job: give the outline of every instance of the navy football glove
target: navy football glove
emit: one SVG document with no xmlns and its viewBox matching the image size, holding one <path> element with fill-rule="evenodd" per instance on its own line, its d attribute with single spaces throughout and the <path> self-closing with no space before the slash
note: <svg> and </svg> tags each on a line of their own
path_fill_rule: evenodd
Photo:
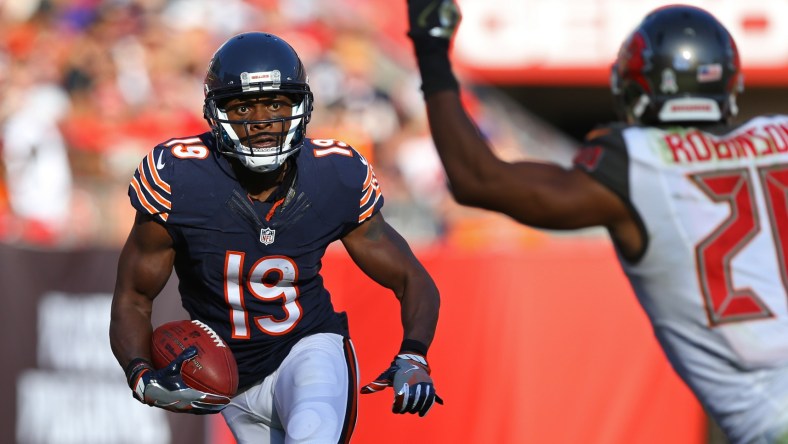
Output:
<svg viewBox="0 0 788 444">
<path fill-rule="evenodd" d="M 421 418 L 428 412 L 434 403 L 443 404 L 443 400 L 436 394 L 430 374 L 430 369 L 424 356 L 411 353 L 400 353 L 394 360 L 389 368 L 381 374 L 378 378 L 361 389 L 362 394 L 374 393 L 383 390 L 389 386 L 393 388 L 395 396 L 392 411 L 396 413 L 418 413 Z"/>
<path fill-rule="evenodd" d="M 126 373 L 128 382 L 135 398 L 144 403 L 178 413 L 207 414 L 219 413 L 230 401 L 229 397 L 207 393 L 188 387 L 184 382 L 181 375 L 181 369 L 184 363 L 196 357 L 197 353 L 196 347 L 190 346 L 165 367 L 156 371 L 149 362 L 143 359 L 135 359 L 129 365 Z"/>
<path fill-rule="evenodd" d="M 425 37 L 429 37 L 450 40 L 453 36 L 461 20 L 461 14 L 454 0 L 407 0 L 409 20 L 409 30 L 408 35 L 415 40 Z"/>
</svg>

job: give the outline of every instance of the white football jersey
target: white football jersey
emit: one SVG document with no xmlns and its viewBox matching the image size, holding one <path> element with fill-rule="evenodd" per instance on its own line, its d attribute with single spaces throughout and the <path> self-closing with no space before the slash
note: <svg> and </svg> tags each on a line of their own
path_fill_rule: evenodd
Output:
<svg viewBox="0 0 788 444">
<path fill-rule="evenodd" d="M 651 320 L 656 335 L 672 365 L 735 442 L 755 442 L 788 431 L 788 116 L 758 117 L 737 127 L 708 133 L 694 128 L 669 128 L 612 126 L 599 137 L 590 139 L 575 163 L 621 196 L 639 217 L 647 242 L 644 254 L 634 263 L 619 259 L 639 300 Z"/>
</svg>

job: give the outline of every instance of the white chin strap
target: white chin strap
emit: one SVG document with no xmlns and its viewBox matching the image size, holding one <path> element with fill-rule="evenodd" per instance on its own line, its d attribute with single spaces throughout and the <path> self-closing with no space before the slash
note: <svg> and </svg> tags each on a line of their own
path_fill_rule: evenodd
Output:
<svg viewBox="0 0 788 444">
<path fill-rule="evenodd" d="M 290 153 L 286 154 L 269 156 L 249 156 L 236 153 L 232 153 L 231 155 L 239 160 L 242 165 L 252 171 L 260 173 L 265 173 L 274 171 L 282 165 Z"/>
<path fill-rule="evenodd" d="M 292 140 L 298 129 L 302 118 L 290 120 L 291 124 L 281 148 L 277 146 L 262 148 L 251 148 L 241 143 L 239 138 L 229 123 L 221 122 L 220 125 L 230 138 L 234 145 L 235 151 L 228 154 L 238 159 L 243 166 L 253 171 L 262 173 L 274 171 L 278 169 L 290 155 L 294 154 L 297 150 L 290 150 Z M 292 115 L 297 115 L 301 113 L 305 105 L 306 100 L 302 100 L 302 102 L 292 110 Z M 228 120 L 226 113 L 222 110 L 217 108 L 216 111 L 219 118 L 223 120 Z"/>
</svg>

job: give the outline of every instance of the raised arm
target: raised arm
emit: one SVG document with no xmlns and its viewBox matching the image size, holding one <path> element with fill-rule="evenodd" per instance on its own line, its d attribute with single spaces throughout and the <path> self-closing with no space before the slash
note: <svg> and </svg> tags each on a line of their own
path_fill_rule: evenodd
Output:
<svg viewBox="0 0 788 444">
<path fill-rule="evenodd" d="M 559 229 L 573 229 L 594 226 L 605 226 L 628 257 L 636 257 L 643 244 L 639 230 L 630 210 L 619 196 L 580 169 L 563 167 L 557 164 L 537 162 L 506 162 L 497 157 L 463 107 L 460 97 L 460 89 L 449 60 L 449 47 L 460 18 L 459 12 L 453 0 L 408 0 L 409 22 L 410 28 L 408 34 L 412 41 L 422 79 L 422 86 L 432 138 L 449 180 L 451 193 L 458 203 L 503 213 L 524 224 L 540 228 Z"/>
</svg>

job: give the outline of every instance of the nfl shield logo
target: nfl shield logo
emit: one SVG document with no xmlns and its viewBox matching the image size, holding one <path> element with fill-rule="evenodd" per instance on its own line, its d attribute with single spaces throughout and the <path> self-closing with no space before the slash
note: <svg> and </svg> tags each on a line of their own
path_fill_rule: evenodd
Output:
<svg viewBox="0 0 788 444">
<path fill-rule="evenodd" d="M 260 234 L 260 242 L 264 244 L 265 245 L 269 245 L 273 243 L 275 239 L 275 230 L 268 228 L 262 228 Z"/>
</svg>

